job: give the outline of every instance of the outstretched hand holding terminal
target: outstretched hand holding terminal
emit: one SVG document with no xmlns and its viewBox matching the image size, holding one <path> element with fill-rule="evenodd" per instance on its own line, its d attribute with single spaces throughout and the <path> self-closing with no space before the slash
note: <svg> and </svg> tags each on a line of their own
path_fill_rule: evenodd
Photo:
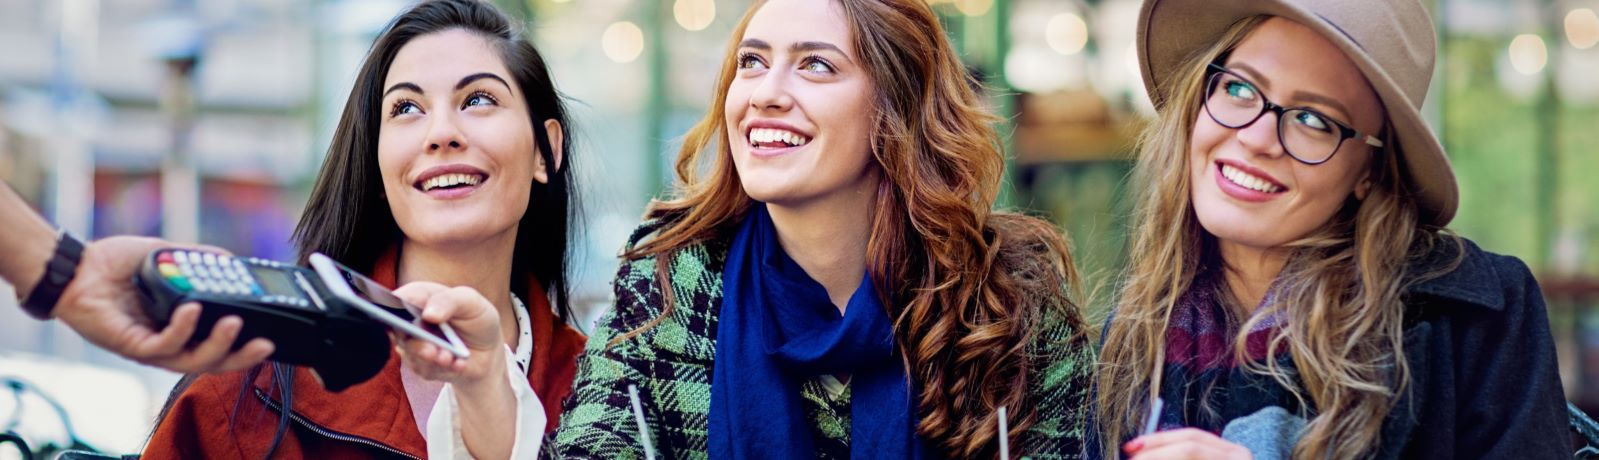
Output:
<svg viewBox="0 0 1599 460">
<path fill-rule="evenodd" d="M 156 238 L 122 236 L 105 238 L 83 245 L 70 236 L 55 230 L 20 198 L 9 186 L 0 187 L 0 255 L 0 276 L 15 287 L 24 310 L 39 319 L 57 318 L 92 343 L 134 361 L 183 373 L 224 372 L 247 368 L 266 359 L 275 347 L 266 339 L 254 339 L 237 351 L 229 350 L 243 325 L 235 316 L 218 321 L 208 338 L 190 350 L 184 346 L 195 331 L 201 308 L 194 303 L 176 309 L 169 325 L 159 330 L 141 308 L 133 279 L 143 257 L 157 248 L 179 246 Z"/>
</svg>

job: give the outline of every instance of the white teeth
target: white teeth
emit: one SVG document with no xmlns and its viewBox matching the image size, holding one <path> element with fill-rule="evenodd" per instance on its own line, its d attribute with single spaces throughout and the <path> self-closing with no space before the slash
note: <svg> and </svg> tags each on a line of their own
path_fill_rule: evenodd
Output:
<svg viewBox="0 0 1599 460">
<path fill-rule="evenodd" d="M 1265 193 L 1275 193 L 1281 191 L 1282 187 L 1256 176 L 1247 173 L 1239 169 L 1226 165 L 1221 165 L 1221 172 L 1226 179 L 1236 184 L 1249 189 Z"/>
<path fill-rule="evenodd" d="M 474 186 L 479 184 L 483 180 L 480 176 L 473 174 L 452 173 L 436 176 L 425 181 L 422 185 L 423 192 L 437 188 L 459 185 L 467 185 Z"/>
<path fill-rule="evenodd" d="M 759 128 L 750 130 L 749 137 L 749 141 L 753 144 L 777 142 L 781 142 L 791 146 L 803 145 L 809 142 L 809 138 L 805 136 L 791 131 L 779 129 Z"/>
</svg>

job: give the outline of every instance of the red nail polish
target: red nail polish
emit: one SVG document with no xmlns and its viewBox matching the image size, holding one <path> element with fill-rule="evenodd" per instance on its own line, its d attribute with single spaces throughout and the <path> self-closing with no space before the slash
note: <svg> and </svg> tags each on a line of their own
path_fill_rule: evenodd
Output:
<svg viewBox="0 0 1599 460">
<path fill-rule="evenodd" d="M 1137 452 L 1143 448 L 1143 443 L 1141 439 L 1135 439 L 1123 445 L 1123 451 L 1130 454 Z"/>
</svg>

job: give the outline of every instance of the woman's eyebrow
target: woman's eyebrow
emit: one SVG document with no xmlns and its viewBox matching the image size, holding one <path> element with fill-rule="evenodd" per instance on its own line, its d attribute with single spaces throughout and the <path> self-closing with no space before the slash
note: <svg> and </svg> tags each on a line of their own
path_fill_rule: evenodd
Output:
<svg viewBox="0 0 1599 460">
<path fill-rule="evenodd" d="M 1290 96 L 1289 102 L 1299 103 L 1305 102 L 1322 104 L 1340 112 L 1339 116 L 1347 118 L 1351 112 L 1341 103 L 1334 99 L 1321 94 L 1302 90 L 1296 90 Z M 1270 89 L 1271 81 L 1261 72 L 1242 62 L 1234 62 L 1229 66 L 1247 74 L 1252 79 L 1259 82 L 1259 86 L 1263 89 Z"/>
<path fill-rule="evenodd" d="M 506 87 L 507 91 L 511 90 L 509 83 L 503 78 L 493 73 L 487 72 L 479 72 L 464 77 L 456 84 L 454 89 L 458 91 L 466 87 L 477 80 L 488 79 L 497 81 Z M 425 91 L 419 86 L 410 82 L 400 82 L 389 87 L 384 93 L 385 98 L 389 94 L 401 90 L 405 90 L 426 95 Z"/>
<path fill-rule="evenodd" d="M 804 42 L 797 42 L 790 46 L 790 52 L 797 54 L 804 52 L 823 51 L 832 51 L 838 54 L 848 61 L 850 60 L 848 54 L 837 46 L 827 42 L 815 41 L 806 41 Z"/>
<path fill-rule="evenodd" d="M 401 90 L 406 90 L 421 94 L 425 94 L 425 92 L 416 84 L 408 82 L 400 82 L 402 83 L 397 83 L 389 87 L 384 93 L 384 97 L 386 97 L 391 93 Z"/>
<path fill-rule="evenodd" d="M 1291 100 L 1298 102 L 1318 103 L 1329 107 L 1339 112 L 1339 116 L 1347 120 L 1351 113 L 1343 104 L 1332 98 L 1317 93 L 1299 90 L 1291 94 Z"/>
<path fill-rule="evenodd" d="M 1235 68 L 1242 72 L 1247 74 L 1253 80 L 1263 89 L 1270 89 L 1272 81 L 1261 72 L 1245 63 L 1241 62 L 1234 62 L 1229 67 Z"/>
<path fill-rule="evenodd" d="M 742 41 L 739 46 L 741 48 L 752 48 L 764 51 L 769 51 L 773 48 L 768 43 L 763 40 L 754 38 L 749 38 Z"/>
<path fill-rule="evenodd" d="M 479 72 L 464 77 L 455 85 L 455 90 L 459 91 L 475 81 L 483 79 L 491 79 L 497 81 L 506 87 L 509 92 L 511 88 L 507 81 L 498 75 L 488 72 Z"/>
<path fill-rule="evenodd" d="M 836 53 L 843 57 L 847 62 L 853 62 L 847 53 L 837 46 L 831 43 L 820 41 L 804 41 L 797 42 L 789 46 L 789 52 L 796 54 L 807 52 L 822 51 L 831 51 Z M 769 42 L 756 38 L 749 38 L 741 41 L 739 48 L 750 48 L 762 51 L 770 51 L 774 48 Z"/>
</svg>

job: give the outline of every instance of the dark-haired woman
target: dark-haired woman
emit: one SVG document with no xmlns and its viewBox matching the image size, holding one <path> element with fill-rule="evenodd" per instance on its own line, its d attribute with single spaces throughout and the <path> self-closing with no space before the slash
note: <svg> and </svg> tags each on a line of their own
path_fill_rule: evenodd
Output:
<svg viewBox="0 0 1599 460">
<path fill-rule="evenodd" d="M 471 352 L 468 359 L 454 359 L 433 346 L 406 339 L 375 378 L 335 394 L 324 390 L 310 371 L 278 365 L 250 372 L 187 378 L 169 404 L 144 454 L 150 458 L 261 458 L 265 457 L 392 458 L 453 457 L 503 458 L 532 456 L 532 449 L 517 450 L 517 439 L 537 439 L 559 418 L 561 400 L 569 390 L 583 337 L 565 324 L 568 310 L 565 271 L 569 216 L 573 209 L 567 115 L 539 54 L 491 4 L 472 0 L 444 0 L 424 2 L 401 14 L 377 40 L 363 64 L 296 235 L 302 256 L 318 251 L 366 272 L 416 304 L 441 304 L 435 299 L 470 298 L 425 310 L 424 319 L 454 325 Z"/>
</svg>

